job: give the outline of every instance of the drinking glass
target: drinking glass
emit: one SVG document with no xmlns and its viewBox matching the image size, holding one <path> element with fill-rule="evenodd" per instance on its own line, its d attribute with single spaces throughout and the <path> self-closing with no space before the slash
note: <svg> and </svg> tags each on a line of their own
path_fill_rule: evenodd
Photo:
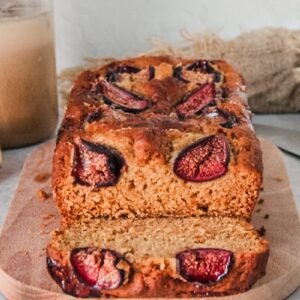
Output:
<svg viewBox="0 0 300 300">
<path fill-rule="evenodd" d="M 53 4 L 51 0 L 0 0 L 0 146 L 6 148 L 18 147 L 39 142 L 51 136 L 56 128 L 58 116 L 54 36 L 53 23 Z"/>
</svg>

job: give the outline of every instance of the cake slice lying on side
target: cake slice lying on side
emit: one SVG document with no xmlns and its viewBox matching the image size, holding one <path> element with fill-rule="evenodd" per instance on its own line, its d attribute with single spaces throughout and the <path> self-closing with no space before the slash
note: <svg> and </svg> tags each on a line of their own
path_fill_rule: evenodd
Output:
<svg viewBox="0 0 300 300">
<path fill-rule="evenodd" d="M 106 217 L 110 218 L 127 217 L 186 217 L 203 215 L 218 216 L 236 216 L 250 219 L 262 182 L 262 157 L 260 147 L 251 124 L 251 113 L 248 108 L 243 79 L 225 61 L 190 60 L 168 57 L 141 57 L 124 61 L 115 62 L 96 71 L 88 71 L 80 75 L 73 88 L 58 139 L 53 161 L 53 186 L 54 196 L 65 223 L 69 225 L 79 219 L 88 222 L 91 218 Z"/>
<path fill-rule="evenodd" d="M 252 226 L 244 220 L 225 217 L 199 217 L 197 218 L 166 218 L 135 220 L 92 220 L 89 225 L 75 224 L 64 231 L 57 231 L 53 233 L 52 240 L 47 249 L 47 262 L 48 270 L 53 279 L 60 285 L 64 292 L 79 297 L 97 296 L 130 297 L 185 297 L 235 294 L 245 291 L 251 287 L 259 277 L 264 276 L 269 253 L 268 242 L 258 235 Z"/>
</svg>

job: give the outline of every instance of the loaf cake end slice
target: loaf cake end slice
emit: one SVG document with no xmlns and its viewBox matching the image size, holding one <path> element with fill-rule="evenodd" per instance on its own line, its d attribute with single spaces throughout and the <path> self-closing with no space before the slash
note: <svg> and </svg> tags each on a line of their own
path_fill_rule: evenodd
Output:
<svg viewBox="0 0 300 300">
<path fill-rule="evenodd" d="M 93 220 L 87 225 L 78 223 L 63 231 L 56 230 L 52 236 L 52 240 L 47 249 L 47 264 L 48 270 L 53 279 L 57 282 L 65 293 L 80 297 L 87 297 L 91 296 L 104 297 L 183 297 L 223 295 L 233 294 L 245 291 L 251 287 L 258 279 L 264 275 L 269 254 L 268 242 L 257 234 L 252 225 L 243 220 L 226 217 L 199 217 L 197 218 L 166 218 L 135 220 L 126 219 L 114 220 Z"/>
</svg>

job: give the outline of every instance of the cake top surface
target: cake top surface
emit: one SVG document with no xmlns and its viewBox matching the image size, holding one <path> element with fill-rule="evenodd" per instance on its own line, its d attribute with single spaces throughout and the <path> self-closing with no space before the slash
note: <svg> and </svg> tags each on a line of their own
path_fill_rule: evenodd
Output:
<svg viewBox="0 0 300 300">
<path fill-rule="evenodd" d="M 233 127 L 237 121 L 242 123 L 248 120 L 249 114 L 247 107 L 247 102 L 244 92 L 245 88 L 243 78 L 237 73 L 224 61 L 190 60 L 168 57 L 141 57 L 133 59 L 113 62 L 97 70 L 83 72 L 76 81 L 70 96 L 70 100 L 66 114 L 64 127 L 82 127 L 87 131 L 110 128 L 114 129 L 131 127 L 135 128 L 148 127 L 172 128 L 182 130 L 194 128 L 198 131 L 200 124 L 211 123 L 220 124 L 224 127 Z"/>
</svg>

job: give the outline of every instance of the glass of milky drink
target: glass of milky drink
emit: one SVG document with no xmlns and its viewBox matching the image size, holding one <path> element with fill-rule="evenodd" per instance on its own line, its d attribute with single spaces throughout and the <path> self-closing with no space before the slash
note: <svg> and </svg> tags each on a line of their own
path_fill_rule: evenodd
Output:
<svg viewBox="0 0 300 300">
<path fill-rule="evenodd" d="M 54 132 L 56 127 L 58 114 L 55 57 L 53 23 L 52 6 L 52 1 L 34 0 L 13 1 L 11 0 L 0 0 L 0 147 L 7 148 L 19 147 L 39 142 L 50 137 Z"/>
</svg>

